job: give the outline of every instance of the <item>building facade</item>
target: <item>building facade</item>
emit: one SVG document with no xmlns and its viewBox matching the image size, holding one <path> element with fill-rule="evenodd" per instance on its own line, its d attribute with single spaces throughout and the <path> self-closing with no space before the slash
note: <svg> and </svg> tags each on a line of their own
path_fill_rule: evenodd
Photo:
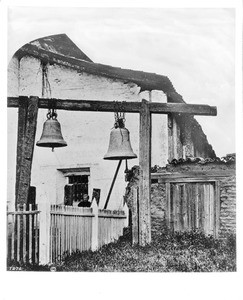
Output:
<svg viewBox="0 0 243 300">
<path fill-rule="evenodd" d="M 48 98 L 82 100 L 129 101 L 140 101 L 144 99 L 155 102 L 185 102 L 175 90 L 169 79 L 165 76 L 149 73 L 118 68 L 95 63 L 76 46 L 65 34 L 61 34 L 38 39 L 25 45 L 18 50 L 9 63 L 8 70 L 8 97 L 31 96 L 37 96 L 41 98 Z M 35 147 L 34 152 L 31 179 L 31 186 L 36 187 L 36 203 L 45 202 L 56 204 L 68 203 L 71 192 L 76 203 L 84 193 L 88 193 L 91 199 L 93 194 L 99 198 L 99 206 L 103 209 L 118 161 L 108 161 L 103 159 L 108 147 L 110 131 L 114 125 L 114 117 L 112 113 L 68 111 L 63 110 L 57 112 L 64 139 L 67 143 L 67 147 L 55 149 L 53 153 L 49 148 Z M 215 157 L 215 153 L 197 121 L 191 116 L 186 118 L 175 115 L 152 115 L 152 165 L 165 166 L 168 159 L 199 155 L 203 157 Z M 13 207 L 15 196 L 16 160 L 18 109 L 14 108 L 8 108 L 8 205 Z M 113 189 L 108 208 L 118 209 L 123 206 L 126 183 L 124 173 L 125 167 L 124 163 Z M 129 129 L 133 151 L 138 155 L 139 143 L 139 118 L 137 114 L 127 113 L 125 126 Z M 46 119 L 47 110 L 39 109 L 37 122 L 36 141 L 40 139 L 44 123 Z M 129 162 L 129 168 L 139 163 L 137 158 Z"/>
</svg>

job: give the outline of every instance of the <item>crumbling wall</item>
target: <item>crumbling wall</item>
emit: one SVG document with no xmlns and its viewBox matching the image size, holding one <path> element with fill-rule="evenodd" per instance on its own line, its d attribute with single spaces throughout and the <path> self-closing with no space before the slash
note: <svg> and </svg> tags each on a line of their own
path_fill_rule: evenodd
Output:
<svg viewBox="0 0 243 300">
<path fill-rule="evenodd" d="M 229 233 L 235 233 L 236 231 L 236 180 L 235 176 L 230 176 L 232 177 L 224 177 L 226 178 L 220 180 L 220 222 L 219 235 L 223 235 Z"/>
<path fill-rule="evenodd" d="M 160 182 L 161 183 L 152 183 L 151 186 L 151 226 L 152 234 L 157 232 L 163 232 L 166 228 L 166 199 L 165 188 L 165 184 Z"/>
<path fill-rule="evenodd" d="M 166 229 L 166 204 L 165 183 L 156 181 L 151 183 L 151 225 L 152 235 L 157 232 L 161 232 Z M 130 176 L 128 184 L 126 189 L 125 198 L 129 209 L 132 214 L 136 213 L 134 210 L 132 190 L 134 188 L 138 188 L 139 176 L 139 166 L 134 166 L 130 172 Z"/>
<path fill-rule="evenodd" d="M 216 158 L 216 155 L 212 147 L 208 142 L 207 138 L 199 124 L 193 116 L 186 116 L 178 114 L 169 114 L 168 119 L 168 134 L 169 146 L 168 144 L 169 152 L 169 160 L 190 157 Z"/>
<path fill-rule="evenodd" d="M 208 176 L 212 179 L 219 182 L 220 189 L 220 202 L 219 225 L 219 237 L 222 237 L 227 234 L 236 232 L 236 186 L 235 167 L 235 163 L 230 163 L 216 162 L 214 163 L 207 163 L 203 164 L 193 163 L 187 163 L 175 165 L 167 165 L 167 167 L 158 169 L 156 173 L 152 173 L 151 192 L 151 228 L 152 234 L 161 232 L 167 229 L 166 225 L 167 213 L 167 209 L 165 185 L 164 179 L 165 175 L 178 173 L 183 174 L 189 174 L 195 178 L 204 176 Z M 139 179 L 139 167 L 137 166 L 132 168 L 128 177 L 129 181 L 126 189 L 126 193 L 125 197 L 129 208 L 131 209 L 131 213 L 134 213 L 132 201 L 133 201 L 132 192 L 131 194 L 132 188 L 137 188 Z"/>
</svg>

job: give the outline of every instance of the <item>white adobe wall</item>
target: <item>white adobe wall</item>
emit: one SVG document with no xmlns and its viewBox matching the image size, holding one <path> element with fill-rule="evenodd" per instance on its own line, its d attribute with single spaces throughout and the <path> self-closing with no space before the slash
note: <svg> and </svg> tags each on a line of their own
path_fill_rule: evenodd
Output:
<svg viewBox="0 0 243 300">
<path fill-rule="evenodd" d="M 114 117 L 112 113 L 79 112 L 62 111 L 58 112 L 58 119 L 61 124 L 63 136 L 68 143 L 67 147 L 54 149 L 54 153 L 48 148 L 35 147 L 33 160 L 31 184 L 37 188 L 37 202 L 63 203 L 65 179 L 57 169 L 64 168 L 90 167 L 91 172 L 90 181 L 90 196 L 93 188 L 101 188 L 101 194 L 100 204 L 103 208 L 118 161 L 103 161 L 103 156 L 107 152 L 110 132 L 114 122 Z M 66 99 L 73 99 L 123 101 L 139 101 L 144 98 L 150 101 L 166 102 L 166 98 L 162 91 L 156 91 L 139 93 L 140 89 L 136 84 L 125 84 L 120 81 L 84 73 L 78 73 L 76 70 L 57 65 L 48 66 L 47 77 L 51 91 L 43 88 L 42 68 L 39 60 L 31 57 L 23 57 L 19 62 L 15 57 L 10 61 L 8 72 L 8 96 L 31 95 L 42 97 L 48 97 Z M 154 115 L 152 123 L 153 128 L 152 143 L 152 165 L 157 164 L 161 166 L 167 162 L 168 154 L 168 144 L 167 115 Z M 8 108 L 8 202 L 14 204 L 17 131 L 17 108 Z M 111 196 L 108 208 L 116 209 L 122 206 L 125 186 L 124 177 L 125 162 L 123 163 Z M 126 126 L 130 132 L 131 141 L 134 152 L 138 155 L 139 145 L 139 114 L 126 114 Z M 40 138 L 47 111 L 40 108 L 38 115 L 36 142 Z M 129 168 L 138 163 L 138 159 L 128 161 Z"/>
</svg>

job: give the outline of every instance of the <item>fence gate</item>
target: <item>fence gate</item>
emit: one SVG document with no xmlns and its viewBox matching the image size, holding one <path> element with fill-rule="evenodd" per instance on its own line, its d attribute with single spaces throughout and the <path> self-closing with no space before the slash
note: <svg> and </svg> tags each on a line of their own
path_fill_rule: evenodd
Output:
<svg viewBox="0 0 243 300">
<path fill-rule="evenodd" d="M 168 227 L 175 231 L 180 231 L 199 230 L 207 234 L 213 235 L 214 237 L 218 237 L 219 219 L 219 185 L 217 181 L 201 182 L 197 182 L 167 182 L 166 185 L 167 211 L 167 223 Z"/>
</svg>

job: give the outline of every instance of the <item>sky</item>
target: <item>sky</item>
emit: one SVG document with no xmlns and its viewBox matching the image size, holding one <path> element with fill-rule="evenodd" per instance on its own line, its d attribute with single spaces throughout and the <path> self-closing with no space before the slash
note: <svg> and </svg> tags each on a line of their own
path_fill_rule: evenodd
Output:
<svg viewBox="0 0 243 300">
<path fill-rule="evenodd" d="M 219 157 L 235 152 L 235 34 L 235 12 L 233 8 L 144 8 L 138 7 L 134 8 L 119 8 L 43 7 L 28 7 L 9 6 L 8 11 L 8 62 L 17 50 L 26 43 L 38 38 L 54 34 L 66 33 L 73 42 L 88 56 L 95 62 L 125 68 L 155 73 L 168 76 L 178 93 L 182 95 L 185 101 L 192 104 L 205 104 L 216 106 L 218 110 L 218 116 L 204 116 L 196 117 L 203 129 L 210 143 Z"/>
</svg>

